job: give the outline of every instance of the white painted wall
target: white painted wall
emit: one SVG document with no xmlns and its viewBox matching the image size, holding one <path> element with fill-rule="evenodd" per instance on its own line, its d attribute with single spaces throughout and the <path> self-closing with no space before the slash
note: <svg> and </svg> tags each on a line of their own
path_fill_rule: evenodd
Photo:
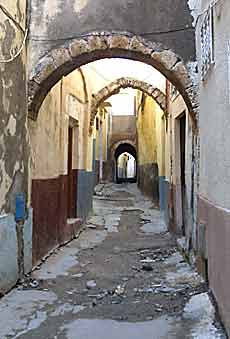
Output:
<svg viewBox="0 0 230 339">
<path fill-rule="evenodd" d="M 229 60 L 227 45 L 230 40 L 230 27 L 229 23 L 230 13 L 230 1 L 219 1 L 214 10 L 214 28 L 215 38 L 214 42 L 215 48 L 215 63 L 209 73 L 205 81 L 200 80 L 200 116 L 199 120 L 200 130 L 201 155 L 200 166 L 200 194 L 215 204 L 225 208 L 230 208 L 230 139 L 230 81 L 228 64 Z M 202 18 L 198 21 L 197 32 L 197 49 L 198 63 L 200 66 L 200 60 L 201 50 L 199 37 Z M 202 1 L 201 7 L 205 9 L 210 1 Z"/>
</svg>

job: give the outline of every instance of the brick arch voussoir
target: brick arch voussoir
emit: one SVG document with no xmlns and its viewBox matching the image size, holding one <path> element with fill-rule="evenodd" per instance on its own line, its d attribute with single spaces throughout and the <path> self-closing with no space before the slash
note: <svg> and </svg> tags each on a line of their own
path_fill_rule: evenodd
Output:
<svg viewBox="0 0 230 339">
<path fill-rule="evenodd" d="M 189 66 L 184 64 L 180 57 L 170 50 L 158 43 L 148 41 L 138 36 L 125 32 L 91 32 L 85 36 L 74 40 L 68 41 L 62 46 L 52 50 L 46 55 L 41 58 L 30 74 L 28 88 L 28 107 L 29 115 L 32 119 L 36 120 L 38 113 L 43 101 L 51 88 L 60 80 L 62 76 L 69 74 L 70 72 L 83 65 L 101 58 L 122 57 L 139 61 L 144 62 L 154 67 L 164 75 L 178 88 L 186 103 L 194 124 L 196 124 L 197 114 L 199 108 L 198 104 L 196 87 L 194 83 L 194 72 Z"/>
</svg>

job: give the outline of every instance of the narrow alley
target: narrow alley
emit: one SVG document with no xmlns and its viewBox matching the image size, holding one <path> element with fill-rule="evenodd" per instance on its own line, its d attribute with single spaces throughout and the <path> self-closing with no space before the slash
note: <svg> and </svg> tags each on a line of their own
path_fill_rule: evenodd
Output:
<svg viewBox="0 0 230 339">
<path fill-rule="evenodd" d="M 230 24 L 230 0 L 0 0 L 0 339 L 24 338 L 63 339 L 129 339 L 190 338 L 199 339 L 230 338 L 230 226 Z"/>
<path fill-rule="evenodd" d="M 175 241 L 165 227 L 159 211 L 150 200 L 142 195 L 135 184 L 125 183 L 118 185 L 112 183 L 96 185 L 93 203 L 93 214 L 88 220 L 77 238 L 54 252 L 44 263 L 39 265 L 22 283 L 2 298 L 0 305 L 0 339 L 18 338 L 29 339 L 35 338 L 57 339 L 121 339 L 196 338 L 203 339 L 226 338 L 215 312 L 206 284 L 199 274 L 188 265 L 178 251 Z"/>
</svg>

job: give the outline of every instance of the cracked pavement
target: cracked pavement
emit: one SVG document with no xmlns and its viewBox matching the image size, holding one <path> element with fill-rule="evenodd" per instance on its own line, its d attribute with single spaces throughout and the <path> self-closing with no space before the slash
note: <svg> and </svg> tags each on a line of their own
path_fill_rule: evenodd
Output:
<svg viewBox="0 0 230 339">
<path fill-rule="evenodd" d="M 201 339 L 226 338 L 211 300 L 206 284 L 195 270 L 188 265 L 176 248 L 176 242 L 167 231 L 158 211 L 149 200 L 140 193 L 135 184 L 107 184 L 98 186 L 94 198 L 94 214 L 87 222 L 79 238 L 55 251 L 44 264 L 32 273 L 23 284 L 14 289 L 0 300 L 0 339 L 14 338 L 81 339 L 120 339 L 197 338 Z"/>
</svg>

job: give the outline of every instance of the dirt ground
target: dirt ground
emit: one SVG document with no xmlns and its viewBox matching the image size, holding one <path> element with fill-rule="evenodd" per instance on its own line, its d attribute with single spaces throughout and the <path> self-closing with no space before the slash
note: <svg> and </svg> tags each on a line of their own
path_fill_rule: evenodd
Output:
<svg viewBox="0 0 230 339">
<path fill-rule="evenodd" d="M 189 266 L 178 251 L 175 241 L 167 231 L 159 212 L 148 199 L 141 195 L 135 184 L 107 185 L 98 185 L 94 199 L 94 213 L 85 226 L 79 238 L 58 250 L 21 285 L 0 300 L 0 338 L 38 338 L 111 339 L 200 338 L 226 338 L 211 301 L 206 284 L 194 269 Z"/>
</svg>

